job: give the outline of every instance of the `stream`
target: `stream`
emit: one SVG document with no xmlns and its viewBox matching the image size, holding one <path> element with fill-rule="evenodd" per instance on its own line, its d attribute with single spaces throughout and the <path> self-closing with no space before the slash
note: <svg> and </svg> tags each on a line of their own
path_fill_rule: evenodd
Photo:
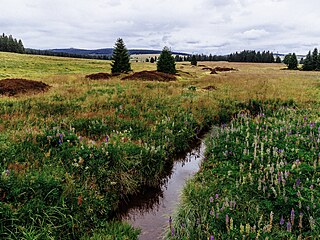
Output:
<svg viewBox="0 0 320 240">
<path fill-rule="evenodd" d="M 162 239 L 166 229 L 169 225 L 169 217 L 173 215 L 174 210 L 179 202 L 179 198 L 181 191 L 185 185 L 186 181 L 195 174 L 199 170 L 201 162 L 204 156 L 205 146 L 204 142 L 199 142 L 198 146 L 189 151 L 184 157 L 177 158 L 174 163 L 171 171 L 163 185 L 158 188 L 152 189 L 147 189 L 144 194 L 135 197 L 137 198 L 132 200 L 127 207 L 126 214 L 122 217 L 122 221 L 126 221 L 135 227 L 141 229 L 141 233 L 138 240 L 145 240 Z"/>
</svg>

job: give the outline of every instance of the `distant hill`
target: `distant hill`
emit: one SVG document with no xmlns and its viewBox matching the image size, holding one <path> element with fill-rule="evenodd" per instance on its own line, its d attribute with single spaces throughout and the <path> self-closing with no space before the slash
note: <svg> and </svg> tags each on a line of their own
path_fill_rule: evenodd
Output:
<svg viewBox="0 0 320 240">
<path fill-rule="evenodd" d="M 66 49 L 50 49 L 46 51 L 48 51 L 56 53 L 63 53 L 75 55 L 108 55 L 108 56 L 112 55 L 113 49 L 113 48 L 98 49 L 94 50 L 80 49 L 73 48 L 70 48 Z M 154 50 L 136 49 L 129 49 L 128 51 L 130 55 L 149 54 L 159 54 L 162 52 L 159 50 Z M 190 55 L 191 54 L 176 52 L 171 52 L 174 54 L 186 56 Z"/>
</svg>

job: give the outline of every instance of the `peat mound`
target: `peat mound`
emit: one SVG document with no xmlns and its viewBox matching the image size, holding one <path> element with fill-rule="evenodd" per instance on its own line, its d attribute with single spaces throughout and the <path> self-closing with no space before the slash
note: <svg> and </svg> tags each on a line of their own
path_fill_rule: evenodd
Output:
<svg viewBox="0 0 320 240">
<path fill-rule="evenodd" d="M 219 72 L 234 71 L 239 71 L 237 69 L 225 67 L 215 67 L 213 70 L 217 71 L 215 72 Z"/>
<path fill-rule="evenodd" d="M 202 88 L 205 90 L 211 91 L 216 90 L 217 90 L 217 87 L 215 86 L 209 85 L 209 86 Z"/>
<path fill-rule="evenodd" d="M 43 92 L 47 91 L 50 87 L 50 86 L 42 82 L 30 80 L 22 79 L 2 79 L 4 80 L 0 80 L 0 95 L 13 96 L 21 93 L 25 94 L 30 93 L 36 93 Z"/>
<path fill-rule="evenodd" d="M 133 74 L 122 78 L 122 80 L 134 80 L 151 81 L 159 81 L 163 82 L 174 81 L 176 80 L 176 76 L 171 74 L 159 72 L 157 71 L 143 71 L 134 73 Z"/>
<path fill-rule="evenodd" d="M 102 73 L 101 71 L 100 73 L 96 73 L 87 75 L 84 77 L 87 78 L 91 80 L 96 80 L 109 79 L 113 76 L 116 76 L 116 74 Z"/>
<path fill-rule="evenodd" d="M 213 69 L 209 67 L 203 67 L 202 70 L 207 70 L 212 71 Z"/>
</svg>

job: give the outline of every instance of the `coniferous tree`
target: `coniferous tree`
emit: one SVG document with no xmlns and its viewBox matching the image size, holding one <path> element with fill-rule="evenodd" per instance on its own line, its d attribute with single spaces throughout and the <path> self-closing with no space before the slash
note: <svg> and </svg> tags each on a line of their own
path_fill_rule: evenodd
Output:
<svg viewBox="0 0 320 240">
<path fill-rule="evenodd" d="M 157 66 L 157 71 L 171 74 L 175 74 L 176 72 L 175 64 L 175 60 L 171 53 L 171 52 L 168 47 L 164 47 L 158 59 Z"/>
<path fill-rule="evenodd" d="M 25 53 L 25 50 L 22 41 L 20 40 L 15 39 L 12 35 L 7 36 L 3 33 L 0 37 L 0 51 L 9 52 L 21 53 Z"/>
<path fill-rule="evenodd" d="M 150 63 L 154 63 L 155 61 L 155 60 L 152 56 L 150 59 Z"/>
<path fill-rule="evenodd" d="M 288 65 L 287 63 L 288 69 L 293 70 L 297 69 L 298 63 L 297 57 L 296 56 L 294 52 L 290 57 L 288 61 Z"/>
<path fill-rule="evenodd" d="M 111 71 L 113 73 L 126 73 L 130 71 L 131 71 L 131 67 L 130 62 L 128 51 L 122 39 L 120 38 L 118 38 L 115 44 L 114 51 L 113 49 L 112 59 L 113 61 L 111 65 L 112 66 Z"/>
<path fill-rule="evenodd" d="M 285 55 L 283 62 L 284 64 L 288 65 L 292 55 L 290 52 L 289 54 Z"/>
<path fill-rule="evenodd" d="M 318 50 L 319 49 L 315 48 L 312 53 L 312 70 L 316 70 L 318 66 Z"/>
<path fill-rule="evenodd" d="M 281 59 L 278 55 L 276 58 L 276 63 L 281 63 Z"/>
<path fill-rule="evenodd" d="M 300 60 L 299 64 L 304 64 L 304 59 L 303 56 Z"/>
<path fill-rule="evenodd" d="M 310 71 L 314 70 L 313 67 L 313 59 L 311 53 L 311 51 L 309 51 L 304 60 L 304 65 L 303 63 L 302 69 L 306 71 Z"/>
<path fill-rule="evenodd" d="M 197 60 L 195 55 L 192 55 L 191 60 L 191 65 L 196 66 L 197 66 Z"/>
</svg>

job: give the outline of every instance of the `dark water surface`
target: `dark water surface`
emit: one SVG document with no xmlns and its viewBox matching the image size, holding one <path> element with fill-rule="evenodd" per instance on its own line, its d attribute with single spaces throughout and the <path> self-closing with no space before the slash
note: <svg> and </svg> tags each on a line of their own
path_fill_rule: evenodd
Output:
<svg viewBox="0 0 320 240">
<path fill-rule="evenodd" d="M 145 240 L 162 239 L 165 228 L 169 226 L 169 217 L 171 216 L 179 201 L 179 197 L 182 189 L 188 179 L 198 171 L 204 155 L 205 146 L 202 141 L 198 146 L 190 151 L 183 157 L 175 161 L 171 174 L 167 179 L 163 185 L 155 189 L 147 189 L 144 194 L 137 196 L 129 204 L 133 206 L 128 206 L 127 212 L 122 219 L 128 222 L 135 227 L 141 229 L 141 234 L 139 238 L 141 240 Z"/>
</svg>

